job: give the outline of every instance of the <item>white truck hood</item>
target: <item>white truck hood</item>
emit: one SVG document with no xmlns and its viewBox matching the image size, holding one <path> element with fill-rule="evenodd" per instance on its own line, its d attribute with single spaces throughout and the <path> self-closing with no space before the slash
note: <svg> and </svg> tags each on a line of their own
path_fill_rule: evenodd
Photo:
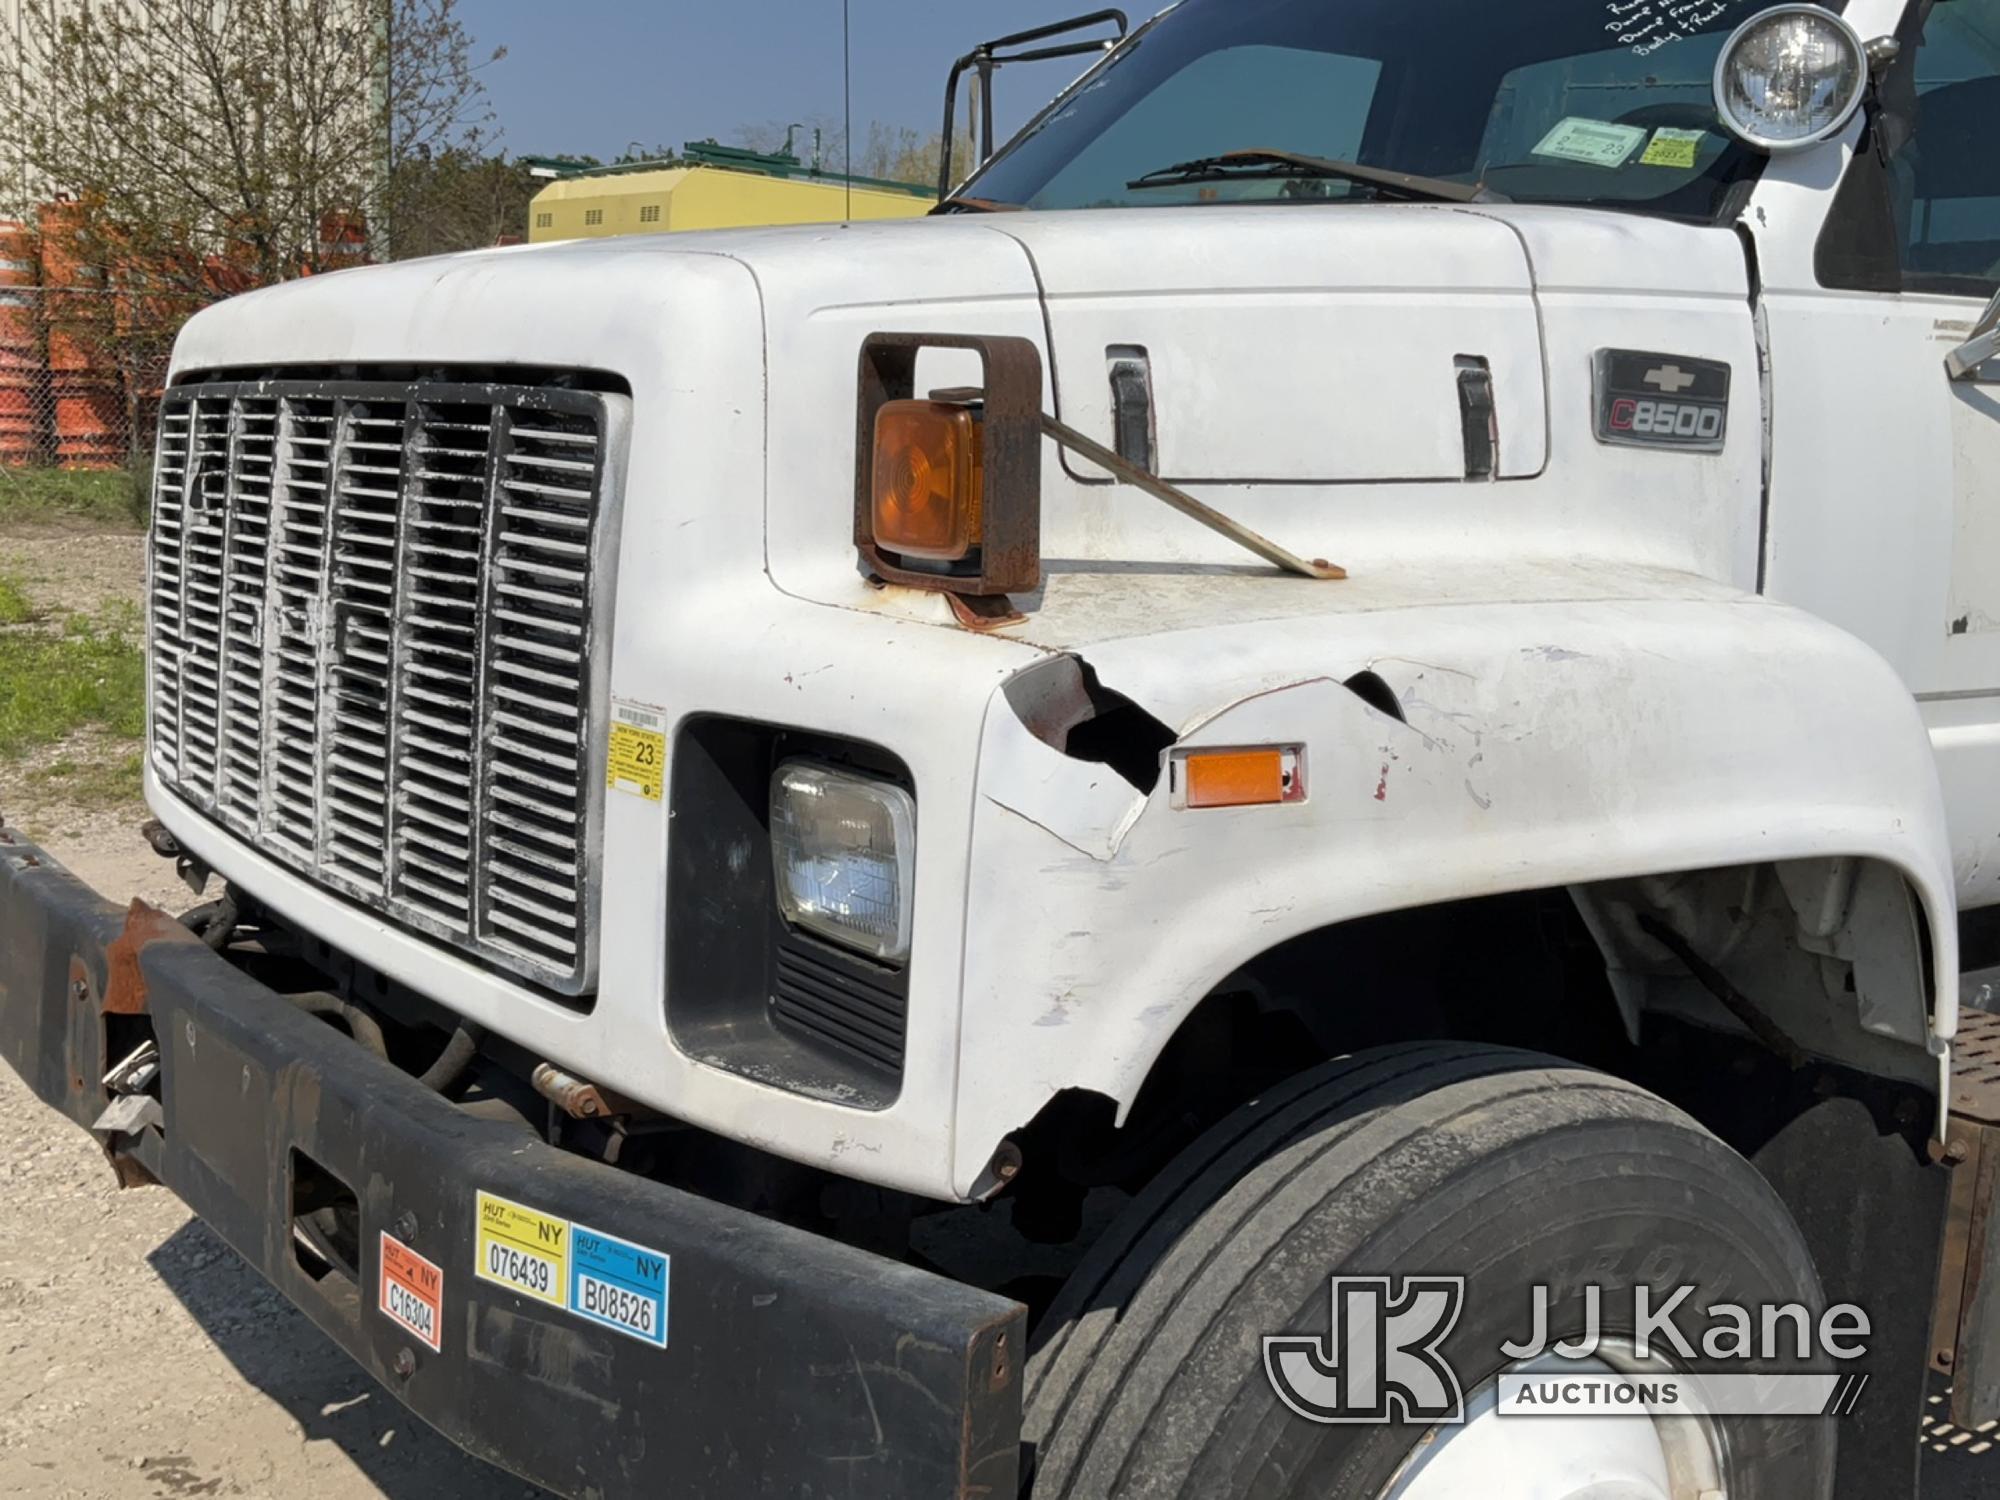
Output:
<svg viewBox="0 0 2000 1500">
<path fill-rule="evenodd" d="M 1603 212 L 1504 205 L 1219 205 L 1193 208 L 969 215 L 889 227 L 735 237 L 727 252 L 753 269 L 763 299 L 770 356 L 769 572 L 786 591 L 832 604 L 950 622 L 940 599 L 864 586 L 851 547 L 856 350 L 869 331 L 978 333 L 1027 337 L 1045 349 L 1048 409 L 1103 444 L 1114 441 L 1109 352 L 1143 349 L 1150 364 L 1160 469 L 1199 497 L 1301 554 L 1346 566 L 1358 586 L 1309 586 L 1309 599 L 1247 553 L 1049 445 L 1043 451 L 1042 553 L 1048 587 L 1014 602 L 1028 617 L 1017 638 L 1052 647 L 1221 622 L 1535 594 L 1561 569 L 1565 596 L 1602 567 L 1623 579 L 1663 573 L 1754 588 L 1761 488 L 1761 410 L 1744 253 L 1734 231 Z M 1719 455 L 1608 447 L 1594 437 L 1593 356 L 1607 346 L 1723 361 L 1734 371 L 1728 441 Z M 1491 374 L 1499 438 L 1498 482 L 1470 481 L 1458 379 L 1462 360 L 1484 360 Z M 917 371 L 919 389 L 967 383 L 977 372 L 942 357 Z"/>
<path fill-rule="evenodd" d="M 1253 209 L 1018 215 L 994 223 L 1022 245 L 1033 263 L 1046 307 L 1055 397 L 1064 420 L 1101 440 L 1110 438 L 1112 351 L 1143 351 L 1150 365 L 1159 473 L 1178 482 L 1336 483 L 1463 479 L 1466 471 L 1458 379 L 1461 360 L 1482 360 L 1490 368 L 1503 441 L 1498 462 L 1502 477 L 1532 476 L 1546 461 L 1545 384 L 1531 270 L 1521 240 L 1506 223 L 1451 207 L 1298 213 L 1294 204 Z"/>
<path fill-rule="evenodd" d="M 1754 587 L 1761 469 L 1757 357 L 1742 249 L 1733 231 L 1592 211 L 1507 206 L 1298 204 L 953 216 L 914 222 L 624 238 L 455 256 L 317 278 L 236 299 L 194 319 L 176 351 L 176 370 L 352 364 L 580 367 L 622 377 L 632 388 L 635 442 L 626 506 L 629 535 L 674 534 L 694 516 L 733 553 L 757 547 L 754 494 L 763 496 L 762 568 L 782 591 L 820 603 L 951 624 L 941 598 L 868 585 L 853 552 L 857 351 L 870 331 L 1019 335 L 1045 351 L 1048 408 L 1102 442 L 1112 439 L 1107 349 L 1143 348 L 1151 365 L 1161 468 L 1193 492 L 1298 551 L 1347 566 L 1354 584 L 1297 588 L 1224 540 L 1046 447 L 1043 470 L 1044 592 L 1015 601 L 1029 617 L 1018 638 L 1046 648 L 1223 622 L 1535 595 L 1556 567 L 1569 586 L 1665 573 Z M 1701 455 L 1602 447 L 1592 435 L 1592 354 L 1607 345 L 1728 361 L 1736 374 L 1726 451 Z M 687 480 L 686 431 L 656 441 L 693 390 L 762 418 L 763 454 L 732 454 L 729 493 L 698 492 Z M 1489 362 L 1499 425 L 1500 483 L 1467 482 L 1456 374 L 1461 357 Z M 764 381 L 711 389 L 761 344 Z M 966 373 L 943 356 L 918 371 L 921 386 L 962 384 Z"/>
</svg>

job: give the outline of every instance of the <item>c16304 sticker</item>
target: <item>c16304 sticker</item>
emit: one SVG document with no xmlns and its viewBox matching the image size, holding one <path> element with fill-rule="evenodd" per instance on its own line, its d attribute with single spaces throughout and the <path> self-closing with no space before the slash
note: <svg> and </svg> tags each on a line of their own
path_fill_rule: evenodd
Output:
<svg viewBox="0 0 2000 1500">
<path fill-rule="evenodd" d="M 433 1352 L 441 1352 L 443 1270 L 385 1232 L 379 1236 L 380 1254 L 378 1307 L 383 1315 L 409 1332 Z"/>
</svg>

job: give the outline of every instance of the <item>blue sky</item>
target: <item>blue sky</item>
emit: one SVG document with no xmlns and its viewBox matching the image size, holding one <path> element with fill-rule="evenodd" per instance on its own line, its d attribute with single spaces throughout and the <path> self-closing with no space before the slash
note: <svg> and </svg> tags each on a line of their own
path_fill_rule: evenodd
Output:
<svg viewBox="0 0 2000 1500">
<path fill-rule="evenodd" d="M 460 15 L 484 51 L 505 44 L 510 54 L 483 74 L 507 151 L 516 154 L 588 153 L 608 159 L 633 142 L 674 144 L 713 136 L 728 142 L 742 125 L 841 117 L 841 0 L 461 0 Z M 934 132 L 940 123 L 944 77 L 952 61 L 980 41 L 1100 7 L 1083 0 L 852 0 L 854 129 L 860 140 L 870 119 Z M 1080 60 L 1021 66 L 1002 75 L 996 93 L 1002 138 L 1085 65 Z M 1128 9 L 1135 24 L 1165 0 L 1143 0 Z"/>
</svg>

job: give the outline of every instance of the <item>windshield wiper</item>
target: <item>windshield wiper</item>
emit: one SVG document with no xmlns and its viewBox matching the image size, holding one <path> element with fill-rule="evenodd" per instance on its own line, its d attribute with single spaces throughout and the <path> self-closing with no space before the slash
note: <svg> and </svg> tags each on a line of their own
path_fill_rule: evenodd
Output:
<svg viewBox="0 0 2000 1500">
<path fill-rule="evenodd" d="M 1150 172 L 1126 184 L 1130 191 L 1209 181 L 1314 178 L 1349 181 L 1374 187 L 1384 194 L 1419 201 L 1472 202 L 1506 202 L 1506 198 L 1481 184 L 1467 184 L 1279 150 L 1248 149 L 1192 160 Z"/>
<path fill-rule="evenodd" d="M 934 216 L 959 212 L 1000 213 L 1023 211 L 1022 205 L 977 197 L 960 195 L 941 200 L 929 213 Z"/>
</svg>

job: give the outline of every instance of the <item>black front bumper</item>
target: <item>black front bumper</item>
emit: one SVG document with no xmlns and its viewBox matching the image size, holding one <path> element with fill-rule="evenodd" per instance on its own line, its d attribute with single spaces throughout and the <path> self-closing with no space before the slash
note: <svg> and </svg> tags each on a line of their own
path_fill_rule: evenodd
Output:
<svg viewBox="0 0 2000 1500">
<path fill-rule="evenodd" d="M 149 907 L 121 913 L 18 837 L 0 830 L 0 1052 L 44 1100 L 88 1129 L 112 1103 L 103 1075 L 147 1034 L 159 1045 L 158 1119 L 111 1139 L 122 1176 L 166 1184 L 411 1410 L 468 1451 L 568 1497 L 1009 1497 L 1016 1489 L 1024 1309 L 1004 1299 L 553 1149 L 519 1128 L 472 1117 L 243 974 Z M 481 1192 L 666 1256 L 665 1348 L 475 1276 Z M 380 1310 L 384 1232 L 443 1271 L 436 1352 Z M 353 1193 L 362 1223 L 360 1262 L 351 1277 L 299 1251 L 293 1220 L 331 1181 Z"/>
</svg>

